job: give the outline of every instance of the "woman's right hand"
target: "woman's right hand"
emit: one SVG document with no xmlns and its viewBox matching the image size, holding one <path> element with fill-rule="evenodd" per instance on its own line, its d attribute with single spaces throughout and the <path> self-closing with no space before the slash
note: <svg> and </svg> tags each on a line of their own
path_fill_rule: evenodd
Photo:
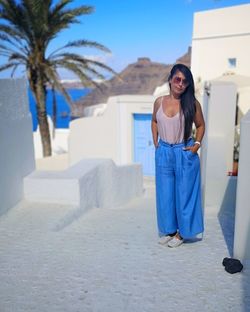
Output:
<svg viewBox="0 0 250 312">
<path fill-rule="evenodd" d="M 155 149 L 157 149 L 159 145 L 159 143 L 158 142 L 154 142 Z"/>
</svg>

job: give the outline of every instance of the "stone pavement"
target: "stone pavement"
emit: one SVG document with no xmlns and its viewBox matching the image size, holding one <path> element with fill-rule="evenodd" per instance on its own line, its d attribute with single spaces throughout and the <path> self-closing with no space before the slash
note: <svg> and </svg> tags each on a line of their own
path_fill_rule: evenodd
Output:
<svg viewBox="0 0 250 312">
<path fill-rule="evenodd" d="M 149 187 L 144 196 L 134 200 L 125 206 L 106 209 L 93 209 L 83 215 L 73 211 L 73 207 L 22 202 L 0 218 L 0 312 L 147 312 L 188 311 L 243 312 L 250 311 L 250 273 L 249 269 L 233 275 L 226 273 L 221 263 L 223 258 L 229 255 L 228 249 L 217 216 L 207 214 L 205 220 L 206 231 L 203 240 L 184 244 L 176 249 L 160 246 L 157 242 L 154 189 Z"/>
</svg>

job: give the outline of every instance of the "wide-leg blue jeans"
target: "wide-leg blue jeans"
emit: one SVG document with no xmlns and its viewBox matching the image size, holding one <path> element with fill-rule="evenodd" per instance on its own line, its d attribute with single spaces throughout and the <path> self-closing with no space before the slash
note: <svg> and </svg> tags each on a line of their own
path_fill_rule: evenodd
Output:
<svg viewBox="0 0 250 312">
<path fill-rule="evenodd" d="M 203 218 L 203 213 L 201 203 L 200 176 L 200 163 L 198 154 L 188 150 L 182 150 L 185 146 L 184 143 L 176 144 L 169 144 L 161 140 L 160 140 L 155 152 L 156 180 L 156 197 L 157 215 L 158 231 L 160 236 L 171 234 L 178 231 L 183 238 L 192 238 L 204 231 Z M 192 146 L 194 143 L 193 139 L 189 139 L 187 146 Z"/>
</svg>

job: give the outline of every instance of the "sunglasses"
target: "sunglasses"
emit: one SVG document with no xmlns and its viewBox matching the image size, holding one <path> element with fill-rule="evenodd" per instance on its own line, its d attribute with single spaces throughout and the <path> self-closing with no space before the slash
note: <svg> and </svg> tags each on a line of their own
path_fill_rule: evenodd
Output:
<svg viewBox="0 0 250 312">
<path fill-rule="evenodd" d="M 178 76 L 175 76 L 173 79 L 173 83 L 178 84 L 182 83 L 183 86 L 186 87 L 188 86 L 188 82 L 184 77 L 184 79 Z"/>
</svg>

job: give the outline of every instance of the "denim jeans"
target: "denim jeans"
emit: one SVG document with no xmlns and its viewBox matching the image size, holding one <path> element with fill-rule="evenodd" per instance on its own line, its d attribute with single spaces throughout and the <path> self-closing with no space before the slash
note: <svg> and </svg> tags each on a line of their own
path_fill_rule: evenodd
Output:
<svg viewBox="0 0 250 312">
<path fill-rule="evenodd" d="M 204 231 L 203 218 L 203 213 L 201 203 L 200 176 L 200 163 L 198 154 L 188 150 L 183 150 L 185 143 L 174 144 L 170 144 L 160 140 L 155 152 L 156 180 L 156 197 L 157 215 L 158 231 L 160 236 L 170 234 L 179 231 L 179 234 L 184 238 L 192 238 Z M 187 145 L 191 147 L 194 143 L 193 139 L 189 139 Z"/>
</svg>

